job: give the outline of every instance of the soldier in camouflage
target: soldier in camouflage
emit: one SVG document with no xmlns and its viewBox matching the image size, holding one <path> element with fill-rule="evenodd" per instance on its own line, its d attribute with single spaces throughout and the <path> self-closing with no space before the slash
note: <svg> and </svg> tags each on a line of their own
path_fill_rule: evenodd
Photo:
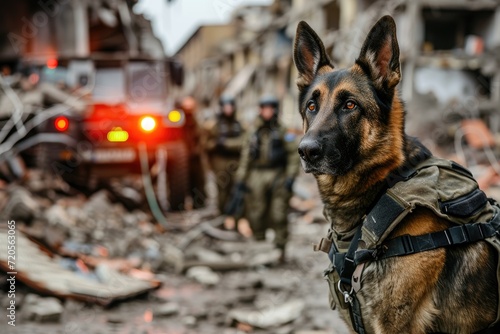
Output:
<svg viewBox="0 0 500 334">
<path fill-rule="evenodd" d="M 205 146 L 210 166 L 215 176 L 218 193 L 218 204 L 219 212 L 223 213 L 230 197 L 230 193 L 234 186 L 234 177 L 237 169 L 243 142 L 243 130 L 240 123 L 236 118 L 236 110 L 235 99 L 231 96 L 224 95 L 219 99 L 220 112 L 213 122 L 209 122 L 206 127 L 206 135 Z"/>
<path fill-rule="evenodd" d="M 288 227 L 287 214 L 294 180 L 299 170 L 300 162 L 297 150 L 296 136 L 288 131 L 278 120 L 279 101 L 273 96 L 263 96 L 259 102 L 259 115 L 253 129 L 248 134 L 243 146 L 239 167 L 236 176 L 237 183 L 236 188 L 246 189 L 245 204 L 245 214 L 250 223 L 254 236 L 258 240 L 264 240 L 266 229 L 271 227 L 275 232 L 275 245 L 283 251 L 282 260 L 284 260 L 285 248 L 288 237 Z"/>
</svg>

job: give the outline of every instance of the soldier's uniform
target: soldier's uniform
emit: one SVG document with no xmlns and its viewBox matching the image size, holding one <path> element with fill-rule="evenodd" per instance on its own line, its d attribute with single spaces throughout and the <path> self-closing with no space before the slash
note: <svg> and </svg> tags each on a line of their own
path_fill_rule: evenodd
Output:
<svg viewBox="0 0 500 334">
<path fill-rule="evenodd" d="M 221 111 L 213 122 L 209 122 L 206 127 L 206 133 L 205 148 L 207 153 L 210 166 L 215 175 L 218 192 L 218 204 L 219 212 L 223 214 L 230 197 L 231 191 L 234 185 L 234 179 L 236 171 L 238 167 L 243 140 L 243 130 L 235 115 L 235 103 L 232 97 L 223 96 L 220 101 L 221 108 L 226 104 L 231 104 L 234 109 L 232 115 L 228 115 Z"/>
<path fill-rule="evenodd" d="M 249 221 L 255 238 L 264 241 L 266 229 L 271 227 L 275 232 L 275 245 L 284 251 L 288 237 L 288 228 L 287 215 L 293 182 L 299 170 L 300 160 L 297 151 L 297 145 L 295 135 L 287 132 L 287 129 L 280 124 L 277 118 L 278 101 L 274 98 L 268 97 L 260 100 L 260 106 L 269 105 L 275 107 L 275 116 L 267 122 L 259 116 L 253 129 L 248 134 L 242 150 L 239 169 L 236 178 L 239 185 L 245 184 L 247 190 L 245 201 L 245 215 Z"/>
</svg>

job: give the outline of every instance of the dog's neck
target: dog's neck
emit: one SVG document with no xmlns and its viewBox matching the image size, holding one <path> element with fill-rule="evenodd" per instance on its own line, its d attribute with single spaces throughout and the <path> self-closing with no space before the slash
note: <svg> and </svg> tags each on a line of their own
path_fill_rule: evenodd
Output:
<svg viewBox="0 0 500 334">
<path fill-rule="evenodd" d="M 417 160 L 426 159 L 432 155 L 429 150 L 414 138 L 404 135 L 402 138 L 401 152 L 397 153 L 396 151 L 393 157 L 387 157 L 385 163 L 360 171 L 355 169 L 345 175 L 338 176 L 330 175 L 315 175 L 321 198 L 324 204 L 324 215 L 330 223 L 333 230 L 341 240 L 348 239 L 352 236 L 354 231 L 362 222 L 363 217 L 369 212 L 388 187 L 387 176 L 402 166 L 408 165 Z"/>
<path fill-rule="evenodd" d="M 380 181 L 367 187 L 368 181 L 366 177 L 360 175 L 354 179 L 350 176 L 317 175 L 316 177 L 320 191 L 320 195 L 324 204 L 324 214 L 331 225 L 331 227 L 341 239 L 347 238 L 352 235 L 355 228 L 360 224 L 363 217 L 373 205 L 385 188 L 386 182 Z M 329 184 L 329 186 L 321 186 L 324 185 Z"/>
</svg>

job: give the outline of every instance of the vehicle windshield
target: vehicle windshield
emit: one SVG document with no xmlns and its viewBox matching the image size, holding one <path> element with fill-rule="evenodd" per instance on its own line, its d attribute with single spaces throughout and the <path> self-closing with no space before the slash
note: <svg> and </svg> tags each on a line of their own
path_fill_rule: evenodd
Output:
<svg viewBox="0 0 500 334">
<path fill-rule="evenodd" d="M 164 74 L 162 71 L 160 64 L 156 63 L 138 62 L 130 62 L 128 66 L 129 85 L 128 90 L 128 95 L 131 101 L 136 103 L 141 102 L 148 103 L 162 101 L 165 97 L 165 83 Z"/>
<path fill-rule="evenodd" d="M 125 92 L 126 83 L 123 69 L 119 68 L 97 68 L 95 74 L 95 83 L 92 95 L 94 101 L 112 104 L 124 103 L 126 99 Z"/>
</svg>

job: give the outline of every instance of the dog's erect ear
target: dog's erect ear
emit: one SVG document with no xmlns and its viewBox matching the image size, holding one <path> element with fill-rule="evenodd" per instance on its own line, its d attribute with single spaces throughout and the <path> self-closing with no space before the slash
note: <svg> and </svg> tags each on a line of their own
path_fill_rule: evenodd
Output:
<svg viewBox="0 0 500 334">
<path fill-rule="evenodd" d="M 312 28 L 306 23 L 306 22 L 302 21 L 298 24 L 294 45 L 294 61 L 299 73 L 299 76 L 297 80 L 297 86 L 301 89 L 310 84 L 314 77 L 323 66 L 333 67 L 329 58 L 326 53 L 324 46 L 321 40 Z"/>
<path fill-rule="evenodd" d="M 368 68 L 372 78 L 378 88 L 385 88 L 392 89 L 398 84 L 401 78 L 399 55 L 399 48 L 396 35 L 396 26 L 394 20 L 391 16 L 384 16 L 372 27 L 364 43 L 359 56 L 356 62 L 360 65 Z"/>
</svg>

